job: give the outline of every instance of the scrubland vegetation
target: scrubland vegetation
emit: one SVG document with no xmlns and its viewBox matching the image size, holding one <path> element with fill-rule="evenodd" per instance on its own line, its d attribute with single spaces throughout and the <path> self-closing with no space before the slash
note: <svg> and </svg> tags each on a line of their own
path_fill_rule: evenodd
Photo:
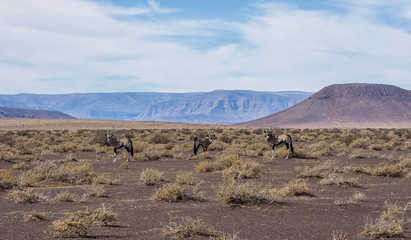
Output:
<svg viewBox="0 0 411 240">
<path fill-rule="evenodd" d="M 286 161 L 286 147 L 276 147 L 276 161 L 271 160 L 271 149 L 265 139 L 261 129 L 232 129 L 228 127 L 208 130 L 197 129 L 145 130 L 119 130 L 114 133 L 121 137 L 128 137 L 133 141 L 135 154 L 131 162 L 125 164 L 126 150 L 118 150 L 121 158 L 116 164 L 112 162 L 112 147 L 107 145 L 104 135 L 105 130 L 0 131 L 0 196 L 5 207 L 1 210 L 3 216 L 14 214 L 15 218 L 27 219 L 24 228 L 43 229 L 32 235 L 25 235 L 39 238 L 99 236 L 133 238 L 137 232 L 147 234 L 140 239 L 163 238 L 205 237 L 203 239 L 252 239 L 253 233 L 234 228 L 235 224 L 225 224 L 205 213 L 214 209 L 224 212 L 224 217 L 233 221 L 245 221 L 229 216 L 233 205 L 238 212 L 254 207 L 267 209 L 266 215 L 273 215 L 287 209 L 289 204 L 294 207 L 305 206 L 317 209 L 355 206 L 354 211 L 361 211 L 368 214 L 366 218 L 351 220 L 362 224 L 362 229 L 326 229 L 328 239 L 339 239 L 394 237 L 410 237 L 407 227 L 411 215 L 406 206 L 410 204 L 411 184 L 411 129 L 277 129 L 273 131 L 292 135 L 295 153 Z M 205 137 L 208 131 L 212 131 L 216 138 L 207 151 L 194 156 L 192 152 L 194 136 Z M 165 212 L 145 215 L 141 209 L 162 208 Z M 24 204 L 31 204 L 30 211 L 13 211 Z M 165 223 L 164 214 L 173 218 L 171 222 Z M 333 222 L 345 221 L 334 216 Z M 3 217 L 0 223 L 6 224 L 8 220 Z M 382 214 L 374 218 L 376 209 Z M 254 221 L 259 222 L 261 218 L 254 215 Z M 307 234 L 306 239 L 318 239 Z M 129 218 L 142 220 L 130 222 Z M 113 227 L 114 221 L 121 227 Z M 316 216 L 311 216 L 314 225 Z M 392 186 L 390 194 L 385 192 Z M 105 225 L 104 229 L 96 226 Z"/>
</svg>

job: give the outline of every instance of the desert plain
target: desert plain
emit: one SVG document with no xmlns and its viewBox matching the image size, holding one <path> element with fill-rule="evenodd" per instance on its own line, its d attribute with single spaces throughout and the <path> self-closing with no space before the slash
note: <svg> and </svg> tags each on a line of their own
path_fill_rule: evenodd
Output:
<svg viewBox="0 0 411 240">
<path fill-rule="evenodd" d="M 292 136 L 294 152 L 287 160 L 285 146 L 277 147 L 275 159 L 271 159 L 272 151 L 266 140 L 263 128 L 222 125 L 204 125 L 150 122 L 83 120 L 0 119 L 0 239 L 45 239 L 76 238 L 109 239 L 327 239 L 372 239 L 377 238 L 406 239 L 411 237 L 411 129 L 401 128 L 288 129 L 284 128 L 270 129 L 276 134 L 286 133 Z M 133 141 L 134 155 L 128 163 L 125 149 L 118 149 L 119 159 L 113 163 L 113 148 L 106 143 L 104 133 L 114 130 L 115 137 L 129 137 Z M 206 151 L 193 155 L 193 137 L 205 137 L 210 134 L 215 135 L 215 140 Z"/>
</svg>

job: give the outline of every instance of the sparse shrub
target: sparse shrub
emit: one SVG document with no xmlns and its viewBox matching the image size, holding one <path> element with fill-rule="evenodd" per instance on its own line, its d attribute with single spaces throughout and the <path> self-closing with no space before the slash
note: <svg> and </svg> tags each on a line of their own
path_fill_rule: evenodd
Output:
<svg viewBox="0 0 411 240">
<path fill-rule="evenodd" d="M 369 174 L 370 174 L 371 171 L 369 167 L 365 165 L 361 165 L 363 166 L 344 166 L 344 172 L 360 173 Z"/>
<path fill-rule="evenodd" d="M 149 140 L 150 143 L 159 144 L 166 144 L 170 142 L 170 137 L 169 139 L 168 135 L 160 133 L 155 133 Z"/>
<path fill-rule="evenodd" d="M 311 158 L 316 158 L 320 156 L 327 156 L 331 155 L 331 149 L 330 144 L 329 144 L 325 141 L 320 141 L 320 142 L 308 145 L 305 150 L 306 150 L 307 153 L 306 154 Z"/>
<path fill-rule="evenodd" d="M 199 153 L 196 155 L 198 159 L 212 159 L 210 153 L 206 151 L 207 152 L 203 152 Z"/>
<path fill-rule="evenodd" d="M 332 234 L 332 239 L 330 240 L 344 240 L 348 239 L 346 237 L 347 234 L 346 233 L 341 231 L 342 232 L 338 231 L 334 231 Z"/>
<path fill-rule="evenodd" d="M 383 145 L 379 144 L 371 144 L 369 147 L 369 149 L 377 151 L 381 151 L 383 149 Z"/>
<path fill-rule="evenodd" d="M 34 168 L 28 171 L 27 175 L 37 176 L 37 181 L 50 180 L 58 182 L 67 182 L 73 184 L 91 184 L 98 175 L 98 174 L 94 172 L 92 165 L 89 163 L 78 163 L 74 162 L 66 163 L 59 165 L 49 162 L 41 162 Z"/>
<path fill-rule="evenodd" d="M 0 172 L 0 189 L 10 189 L 16 186 L 17 186 L 18 180 L 17 182 L 17 178 L 15 178 L 10 170 L 1 169 Z"/>
<path fill-rule="evenodd" d="M 221 202 L 228 204 L 232 203 L 234 204 L 257 203 L 266 203 L 270 204 L 278 202 L 279 197 L 278 190 L 274 188 L 272 189 L 264 187 L 260 184 L 250 182 L 244 183 L 237 183 L 233 180 L 230 181 L 226 180 L 217 187 L 213 188 Z"/>
<path fill-rule="evenodd" d="M 30 168 L 27 163 L 23 162 L 22 163 L 14 164 L 12 167 L 13 170 L 28 170 Z"/>
<path fill-rule="evenodd" d="M 400 164 L 390 165 L 389 165 L 385 163 L 381 163 L 375 168 L 371 169 L 371 175 L 376 176 L 398 177 L 402 176 L 404 172 L 403 169 Z"/>
<path fill-rule="evenodd" d="M 232 166 L 228 168 L 223 171 L 223 175 L 228 176 L 235 178 L 243 179 L 256 178 L 260 177 L 262 168 L 262 165 L 256 162 L 257 161 L 247 160 L 249 161 L 244 161 L 238 164 Z"/>
<path fill-rule="evenodd" d="M 366 197 L 364 193 L 362 193 L 358 192 L 360 193 L 356 193 L 353 195 L 353 199 L 358 202 L 365 201 L 366 199 Z"/>
<path fill-rule="evenodd" d="M 327 178 L 320 181 L 320 184 L 327 185 L 331 185 L 344 186 L 348 185 L 349 186 L 358 187 L 359 179 L 358 177 L 346 179 L 340 176 L 337 176 L 333 174 L 330 174 Z"/>
<path fill-rule="evenodd" d="M 52 228 L 51 234 L 57 237 L 70 237 L 75 236 L 82 237 L 86 237 L 88 233 L 89 229 L 95 221 L 95 217 L 94 217 L 92 212 L 88 210 L 82 211 L 77 211 L 66 218 L 57 220 L 52 222 Z"/>
<path fill-rule="evenodd" d="M 93 184 L 92 185 L 86 186 L 84 189 L 86 193 L 85 194 L 86 196 L 93 197 L 103 198 L 104 197 L 108 197 L 108 196 L 105 189 L 103 185 Z"/>
<path fill-rule="evenodd" d="M 27 221 L 39 221 L 46 220 L 46 215 L 43 213 L 35 211 L 28 213 L 24 215 L 24 220 Z"/>
<path fill-rule="evenodd" d="M 228 144 L 222 141 L 214 141 L 209 147 L 210 152 L 211 150 L 216 151 L 222 151 L 228 148 Z"/>
<path fill-rule="evenodd" d="M 230 143 L 234 140 L 226 134 L 222 134 L 219 138 L 219 140 L 225 143 Z"/>
<path fill-rule="evenodd" d="M 404 233 L 406 222 L 404 218 L 406 207 L 401 207 L 396 204 L 388 203 L 390 202 L 385 202 L 387 210 L 382 212 L 378 218 L 374 220 L 369 218 L 367 222 L 361 235 L 365 236 L 363 235 L 374 237 L 383 237 L 381 238 L 390 237 L 403 237 Z"/>
<path fill-rule="evenodd" d="M 209 238 L 211 239 L 209 240 L 240 240 L 240 238 L 235 234 L 226 233 L 222 233 L 217 236 Z"/>
<path fill-rule="evenodd" d="M 216 236 L 216 232 L 215 232 L 213 227 L 208 226 L 204 223 L 203 222 L 201 218 L 198 218 L 194 219 L 190 217 L 186 216 L 187 217 L 182 217 L 180 222 L 171 222 L 167 225 L 163 225 L 163 226 L 160 230 L 162 233 L 168 236 L 175 236 L 183 238 L 189 237 L 200 236 L 206 236 L 211 237 Z"/>
<path fill-rule="evenodd" d="M 199 163 L 196 169 L 197 172 L 200 173 L 204 173 L 211 172 L 215 171 L 217 167 L 216 162 L 204 161 L 203 161 Z"/>
<path fill-rule="evenodd" d="M 384 147 L 388 150 L 400 150 L 402 144 L 399 140 L 393 139 L 388 142 L 384 144 Z"/>
<path fill-rule="evenodd" d="M 167 184 L 165 185 L 156 192 L 152 197 L 153 201 L 166 202 L 182 202 L 192 200 L 202 200 L 202 197 L 197 193 L 198 185 L 196 186 L 186 185 L 182 185 L 175 183 L 171 184 Z"/>
<path fill-rule="evenodd" d="M 303 181 L 300 179 L 296 179 L 298 180 L 291 181 L 283 186 L 281 189 L 279 189 L 278 193 L 283 196 L 312 196 L 311 190 L 308 185 L 307 181 Z"/>
<path fill-rule="evenodd" d="M 47 196 L 46 198 L 42 193 L 34 193 L 32 189 L 22 190 L 16 189 L 11 191 L 7 194 L 7 198 L 15 203 L 27 203 L 44 202 L 47 200 Z"/>
<path fill-rule="evenodd" d="M 362 148 L 364 149 L 368 147 L 369 145 L 369 143 L 370 139 L 368 138 L 360 138 L 353 140 L 349 145 L 350 147 L 357 148 Z"/>
<path fill-rule="evenodd" d="M 56 201 L 63 202 L 75 202 L 79 201 L 79 196 L 75 194 L 67 192 L 61 192 L 63 193 L 59 193 L 56 197 Z"/>
<path fill-rule="evenodd" d="M 352 142 L 353 142 L 355 138 L 351 135 L 347 135 L 343 140 L 343 142 L 347 145 L 345 146 L 349 146 L 351 143 Z"/>
<path fill-rule="evenodd" d="M 324 162 L 324 163 L 310 167 L 306 166 L 302 169 L 296 169 L 298 178 L 314 178 L 312 177 L 319 178 L 324 178 L 327 174 L 331 172 L 335 172 L 339 171 L 339 167 L 337 165 L 336 161 L 332 160 L 328 160 Z"/>
<path fill-rule="evenodd" d="M 228 168 L 232 166 L 240 164 L 242 161 L 237 154 L 229 152 L 223 152 L 222 154 L 218 156 L 216 161 L 212 162 L 206 161 L 200 162 L 198 166 L 197 167 L 196 171 L 200 173 L 210 172 L 223 170 Z"/>
<path fill-rule="evenodd" d="M 102 207 L 95 210 L 94 209 L 93 216 L 95 221 L 99 221 L 105 223 L 103 224 L 108 225 L 117 221 L 118 214 L 111 209 L 110 207 L 106 207 L 104 203 L 102 206 Z"/>
<path fill-rule="evenodd" d="M 368 151 L 365 149 L 354 149 L 349 156 L 350 159 L 361 158 L 369 158 L 367 159 L 372 158 L 376 156 L 372 153 L 372 152 L 368 150 Z"/>
<path fill-rule="evenodd" d="M 162 183 L 160 182 L 163 181 L 163 172 L 160 171 L 155 169 L 147 168 L 143 170 L 140 176 L 140 181 L 142 181 L 145 185 L 152 186 L 158 185 Z"/>
<path fill-rule="evenodd" d="M 266 144 L 258 143 L 251 143 L 253 144 L 247 145 L 246 150 L 247 152 L 252 151 L 255 153 L 255 156 L 263 156 L 263 151 L 268 149 L 268 146 Z M 250 155 L 248 154 L 247 154 L 248 156 Z"/>
<path fill-rule="evenodd" d="M 182 185 L 195 185 L 199 183 L 198 179 L 196 178 L 192 172 L 187 172 L 185 173 L 181 173 L 177 174 L 176 178 L 175 183 Z"/>
</svg>

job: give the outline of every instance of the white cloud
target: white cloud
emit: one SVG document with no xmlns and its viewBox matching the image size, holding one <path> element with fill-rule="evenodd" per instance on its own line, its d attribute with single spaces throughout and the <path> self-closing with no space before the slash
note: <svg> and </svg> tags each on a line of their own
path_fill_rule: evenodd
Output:
<svg viewBox="0 0 411 240">
<path fill-rule="evenodd" d="M 0 93 L 36 92 L 41 93 L 117 91 L 207 91 L 217 89 L 284 90 L 300 90 L 315 91 L 329 84 L 349 82 L 365 82 L 386 83 L 411 88 L 409 78 L 411 74 L 411 34 L 405 30 L 376 22 L 357 7 L 352 7 L 347 14 L 319 11 L 302 10 L 288 5 L 272 4 L 257 5 L 255 11 L 243 22 L 228 22 L 220 20 L 169 18 L 164 16 L 179 10 L 162 8 L 156 1 L 148 1 L 148 7 L 128 8 L 82 0 L 56 0 L 44 1 L 14 0 L 0 2 Z M 162 18 L 138 18 L 146 14 L 160 14 Z M 237 36 L 234 40 L 223 40 L 228 35 Z M 120 15 L 132 18 L 121 19 Z"/>
</svg>

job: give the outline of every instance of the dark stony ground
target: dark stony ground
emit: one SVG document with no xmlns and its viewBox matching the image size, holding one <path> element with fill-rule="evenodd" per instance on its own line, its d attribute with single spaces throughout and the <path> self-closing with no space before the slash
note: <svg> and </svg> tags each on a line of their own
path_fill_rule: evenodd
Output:
<svg viewBox="0 0 411 240">
<path fill-rule="evenodd" d="M 192 157 L 188 149 L 179 154 L 180 158 L 166 157 L 153 161 L 138 161 L 134 159 L 124 168 L 124 158 L 113 164 L 111 152 L 97 153 L 76 152 L 76 162 L 90 162 L 96 172 L 110 178 L 120 178 L 119 183 L 114 185 L 103 184 L 107 197 L 87 197 L 84 202 L 61 202 L 51 201 L 44 203 L 14 203 L 7 199 L 7 194 L 10 190 L 0 190 L 0 239 L 51 239 L 52 222 L 78 210 L 93 209 L 106 205 L 112 208 L 119 216 L 115 224 L 107 226 L 93 226 L 89 229 L 88 238 L 97 239 L 172 239 L 176 236 L 165 236 L 160 229 L 172 222 L 176 222 L 182 217 L 188 216 L 202 219 L 204 223 L 220 232 L 237 235 L 239 239 L 332 239 L 332 233 L 338 231 L 346 233 L 346 239 L 369 239 L 369 237 L 359 237 L 368 218 L 375 219 L 385 209 L 385 201 L 404 206 L 411 201 L 411 180 L 404 177 L 380 177 L 363 174 L 343 173 L 344 178 L 359 177 L 359 187 L 327 185 L 320 184 L 320 178 L 307 178 L 313 196 L 284 197 L 276 204 L 222 204 L 213 190 L 213 186 L 218 186 L 223 180 L 221 172 L 199 173 L 195 171 L 201 160 Z M 280 187 L 296 178 L 296 168 L 317 165 L 328 160 L 334 160 L 343 166 L 352 165 L 366 165 L 373 167 L 382 162 L 392 162 L 376 158 L 351 159 L 347 157 L 334 155 L 308 159 L 295 157 L 290 159 L 278 158 L 276 163 L 270 163 L 265 155 L 252 158 L 263 165 L 263 173 L 259 179 L 242 179 L 237 182 L 259 182 L 266 186 Z M 164 172 L 165 183 L 174 181 L 179 172 L 193 172 L 202 183 L 199 190 L 205 200 L 172 203 L 156 202 L 150 198 L 160 186 L 146 186 L 139 180 L 141 171 L 146 168 L 152 168 Z M 86 185 L 76 185 L 44 181 L 32 187 L 33 191 L 42 193 L 52 199 L 60 192 L 67 191 L 81 195 L 85 192 Z M 38 156 L 41 161 L 52 161 L 67 158 L 67 152 L 58 154 Z M 411 238 L 411 207 L 409 207 L 404 216 L 408 222 L 404 237 L 395 239 Z M 27 220 L 25 216 L 34 211 L 45 214 L 46 220 Z M 20 160 L 0 161 L 0 169 L 9 169 Z M 410 157 L 410 150 L 401 150 L 398 154 L 394 151 L 382 150 L 379 154 L 397 154 Z M 350 202 L 354 193 L 365 193 L 366 201 Z M 218 152 L 210 151 L 210 161 L 214 161 Z M 190 239 L 210 239 L 204 236 L 195 236 Z M 296 142 L 294 147 L 298 149 L 300 143 Z"/>
</svg>

